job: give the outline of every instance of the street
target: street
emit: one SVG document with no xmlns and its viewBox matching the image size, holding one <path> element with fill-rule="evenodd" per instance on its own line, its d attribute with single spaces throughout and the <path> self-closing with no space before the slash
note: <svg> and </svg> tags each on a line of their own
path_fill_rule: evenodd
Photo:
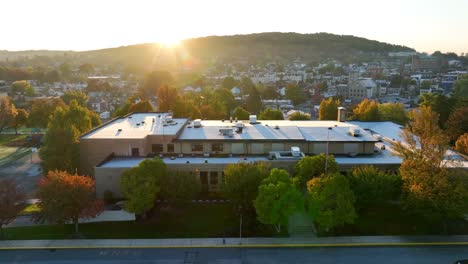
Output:
<svg viewBox="0 0 468 264">
<path fill-rule="evenodd" d="M 457 260 L 468 259 L 468 248 L 464 246 L 413 246 L 409 247 L 336 247 L 302 248 L 175 248 L 133 249 L 129 248 L 113 249 L 70 249 L 48 250 L 0 250 L 0 263 L 335 263 L 439 263 L 453 263 Z"/>
</svg>

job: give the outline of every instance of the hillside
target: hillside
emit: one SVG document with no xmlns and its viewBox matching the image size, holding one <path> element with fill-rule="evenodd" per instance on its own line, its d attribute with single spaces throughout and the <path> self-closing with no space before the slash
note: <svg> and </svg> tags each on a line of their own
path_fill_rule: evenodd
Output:
<svg viewBox="0 0 468 264">
<path fill-rule="evenodd" d="M 160 66 L 165 65 L 177 66 L 191 61 L 201 64 L 217 61 L 226 61 L 247 60 L 251 61 L 290 60 L 300 58 L 305 61 L 318 61 L 328 58 L 333 58 L 349 62 L 380 56 L 386 56 L 388 52 L 397 51 L 415 51 L 405 46 L 394 45 L 352 36 L 337 35 L 325 33 L 307 34 L 271 32 L 273 33 L 263 33 L 243 35 L 223 36 L 213 36 L 189 39 L 183 41 L 181 46 L 175 49 L 162 47 L 158 44 L 143 44 L 112 48 L 79 52 L 66 52 L 69 57 L 77 58 L 81 61 L 97 64 L 115 64 L 131 66 L 152 65 Z M 66 53 L 62 51 L 35 51 L 12 52 L 0 51 L 1 58 L 22 56 L 29 57 L 40 55 L 45 56 L 49 54 L 52 56 Z"/>
</svg>

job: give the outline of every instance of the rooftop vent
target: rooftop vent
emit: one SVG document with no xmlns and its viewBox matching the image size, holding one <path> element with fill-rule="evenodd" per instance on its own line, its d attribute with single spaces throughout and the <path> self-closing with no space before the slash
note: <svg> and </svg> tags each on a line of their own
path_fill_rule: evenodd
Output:
<svg viewBox="0 0 468 264">
<path fill-rule="evenodd" d="M 195 119 L 193 122 L 193 126 L 194 128 L 198 128 L 201 127 L 201 119 Z"/>
<path fill-rule="evenodd" d="M 123 130 L 119 128 L 117 131 L 120 132 Z"/>
<path fill-rule="evenodd" d="M 234 131 L 233 128 L 222 128 L 218 130 L 220 131 L 219 132 L 224 136 L 233 136 Z"/>
<path fill-rule="evenodd" d="M 171 123 L 173 121 L 172 116 L 169 115 L 165 117 L 165 121 L 168 123 Z"/>
<path fill-rule="evenodd" d="M 129 116 L 128 119 L 132 119 L 132 116 Z"/>
<path fill-rule="evenodd" d="M 140 123 L 137 123 L 136 126 L 140 126 Z"/>
<path fill-rule="evenodd" d="M 257 122 L 257 116 L 255 115 L 250 115 L 249 118 L 249 123 L 252 124 L 256 124 Z"/>
<path fill-rule="evenodd" d="M 274 129 L 280 129 L 278 125 L 275 125 Z"/>
<path fill-rule="evenodd" d="M 349 133 L 354 137 L 358 137 L 360 134 L 360 129 L 355 127 L 350 127 L 349 129 Z"/>
</svg>

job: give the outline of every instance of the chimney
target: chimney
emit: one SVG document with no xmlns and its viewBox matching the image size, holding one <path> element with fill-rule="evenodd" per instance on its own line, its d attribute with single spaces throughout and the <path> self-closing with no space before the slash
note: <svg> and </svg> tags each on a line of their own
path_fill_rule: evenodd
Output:
<svg viewBox="0 0 468 264">
<path fill-rule="evenodd" d="M 345 122 L 346 120 L 346 108 L 342 107 L 338 107 L 338 111 L 337 120 L 339 122 Z"/>
</svg>

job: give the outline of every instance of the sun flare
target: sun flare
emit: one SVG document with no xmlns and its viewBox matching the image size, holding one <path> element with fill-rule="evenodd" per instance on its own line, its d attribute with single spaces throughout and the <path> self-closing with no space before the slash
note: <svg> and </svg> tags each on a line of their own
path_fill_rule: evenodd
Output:
<svg viewBox="0 0 468 264">
<path fill-rule="evenodd" d="M 175 37 L 169 36 L 168 36 L 161 38 L 158 42 L 162 45 L 166 47 L 174 47 L 180 45 L 181 41 L 181 39 Z"/>
</svg>

